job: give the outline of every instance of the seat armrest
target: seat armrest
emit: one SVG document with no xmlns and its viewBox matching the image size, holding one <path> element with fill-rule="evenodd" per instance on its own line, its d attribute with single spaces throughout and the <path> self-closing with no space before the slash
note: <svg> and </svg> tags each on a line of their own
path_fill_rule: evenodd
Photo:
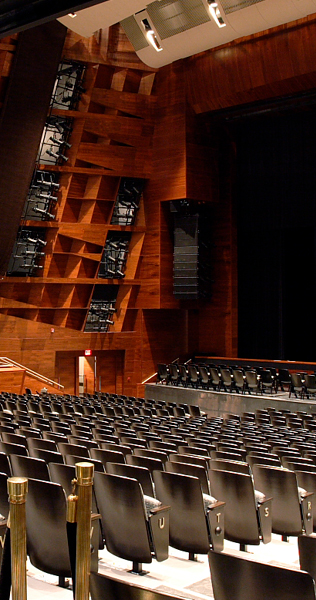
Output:
<svg viewBox="0 0 316 600">
<path fill-rule="evenodd" d="M 223 550 L 224 544 L 224 514 L 225 502 L 220 501 L 216 501 L 208 506 L 206 510 L 206 518 L 208 526 L 209 532 L 210 542 L 212 546 L 213 550 L 219 552 Z"/>
<path fill-rule="evenodd" d="M 302 523 L 306 535 L 310 535 L 313 531 L 313 510 L 312 506 L 313 498 L 313 492 L 301 492 L 301 501 L 300 505 L 301 509 Z"/>
<path fill-rule="evenodd" d="M 265 544 L 271 542 L 272 530 L 272 510 L 271 512 L 272 504 L 272 498 L 266 498 L 266 496 L 264 500 L 259 500 L 257 506 L 257 513 L 259 528 L 261 535 L 262 542 Z"/>
<path fill-rule="evenodd" d="M 168 511 L 168 513 L 171 509 L 171 507 L 166 505 L 161 505 L 161 506 L 150 509 L 150 513 L 149 518 L 152 515 L 159 513 L 162 511 Z"/>
</svg>

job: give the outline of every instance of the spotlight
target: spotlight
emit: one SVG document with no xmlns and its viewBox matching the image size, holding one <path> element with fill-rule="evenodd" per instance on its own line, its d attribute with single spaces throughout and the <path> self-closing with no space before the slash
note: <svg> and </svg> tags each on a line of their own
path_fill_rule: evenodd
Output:
<svg viewBox="0 0 316 600">
<path fill-rule="evenodd" d="M 106 319 L 105 322 L 110 325 L 114 325 L 114 321 L 110 320 L 111 319 Z"/>
<path fill-rule="evenodd" d="M 220 10 L 218 6 L 218 3 L 212 0 L 208 0 L 209 8 L 211 14 L 215 22 L 218 26 L 220 28 L 225 27 L 226 25 L 222 16 Z"/>
<path fill-rule="evenodd" d="M 64 140 L 60 140 L 55 137 L 56 136 L 52 136 L 48 139 L 50 140 L 55 144 L 60 145 L 58 146 L 64 145 L 68 147 L 69 148 L 71 148 L 71 144 L 70 144 Z"/>
<path fill-rule="evenodd" d="M 37 238 L 34 238 L 28 237 L 24 240 L 22 240 L 17 243 L 25 245 L 26 242 L 33 243 L 31 244 L 36 244 L 38 242 Z"/>
<path fill-rule="evenodd" d="M 34 251 L 30 251 L 26 250 L 25 253 L 25 255 L 41 256 L 45 256 L 45 253 L 43 252 Z"/>
<path fill-rule="evenodd" d="M 40 193 L 38 197 L 45 200 L 52 201 L 57 201 L 58 199 L 59 198 L 55 196 L 51 196 L 48 192 L 48 194 L 42 193 Z"/>
<path fill-rule="evenodd" d="M 159 52 L 163 50 L 163 49 L 159 42 L 157 37 L 148 20 L 148 19 L 144 18 L 141 22 L 145 30 L 146 36 L 146 37 L 149 42 L 157 52 Z"/>
<path fill-rule="evenodd" d="M 57 159 L 61 158 L 66 161 L 68 161 L 68 157 L 67 157 L 60 153 L 56 153 L 50 150 L 47 150 L 46 152 L 48 155 Z"/>
<path fill-rule="evenodd" d="M 46 211 L 35 206 L 34 208 L 33 206 L 33 211 L 37 213 L 42 214 L 52 219 L 55 219 L 55 215 L 53 215 L 47 211 Z"/>
</svg>

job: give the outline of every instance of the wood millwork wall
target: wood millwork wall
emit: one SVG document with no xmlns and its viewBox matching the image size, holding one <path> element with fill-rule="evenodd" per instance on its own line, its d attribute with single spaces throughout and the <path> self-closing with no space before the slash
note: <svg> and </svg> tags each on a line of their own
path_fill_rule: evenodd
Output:
<svg viewBox="0 0 316 600">
<path fill-rule="evenodd" d="M 7 277 L 0 281 L 0 353 L 61 382 L 69 394 L 78 390 L 78 359 L 88 347 L 97 358 L 97 380 L 101 376 L 102 388 L 130 395 L 142 394 L 144 380 L 155 373 L 157 362 L 169 362 L 177 358 L 183 360 L 198 352 L 230 357 L 237 356 L 237 278 L 236 229 L 232 198 L 234 154 L 229 140 L 208 117 L 210 111 L 311 88 L 316 84 L 314 60 L 316 23 L 312 17 L 295 24 L 250 37 L 175 63 L 156 71 L 142 64 L 119 26 L 101 31 L 88 40 L 68 32 L 64 48 L 65 58 L 83 61 L 86 66 L 84 91 L 77 111 L 54 110 L 56 115 L 72 116 L 74 123 L 67 163 L 61 167 L 50 167 L 60 172 L 61 184 L 55 221 L 39 223 L 47 229 L 47 243 L 42 277 L 22 278 Z M 184 198 L 197 203 L 208 203 L 211 215 L 209 230 L 214 249 L 212 261 L 213 295 L 211 301 L 177 301 L 173 295 L 173 220 L 169 202 Z M 95 286 L 114 283 L 119 286 L 115 323 L 108 333 L 83 333 L 84 325 Z M 124 228 L 109 224 L 121 177 L 141 177 L 147 180 L 135 226 Z M 131 233 L 125 280 L 104 280 L 97 277 L 102 251 L 109 232 L 125 230 Z M 9 39 L 0 44 L 0 102 L 4 102 L 8 69 L 16 39 Z M 35 228 L 39 222 L 28 222 Z"/>
<path fill-rule="evenodd" d="M 316 19 L 314 14 L 310 16 L 288 24 L 238 40 L 187 59 L 186 66 L 188 100 L 195 113 L 202 113 L 243 104 L 297 93 L 315 88 L 316 82 L 315 56 L 316 46 Z"/>
</svg>

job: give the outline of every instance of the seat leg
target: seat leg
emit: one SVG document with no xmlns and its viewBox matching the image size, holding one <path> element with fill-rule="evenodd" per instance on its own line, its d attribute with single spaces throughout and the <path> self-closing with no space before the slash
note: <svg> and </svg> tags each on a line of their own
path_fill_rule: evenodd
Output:
<svg viewBox="0 0 316 600">
<path fill-rule="evenodd" d="M 67 579 L 63 576 L 59 576 L 58 581 L 58 586 L 64 588 L 68 588 L 69 586 L 69 580 Z"/>
<path fill-rule="evenodd" d="M 197 561 L 197 555 L 193 553 L 189 553 L 189 560 L 192 561 Z"/>
<path fill-rule="evenodd" d="M 240 551 L 247 552 L 247 545 L 242 543 L 242 544 L 239 545 L 239 547 Z"/>
<path fill-rule="evenodd" d="M 286 535 L 282 535 L 281 537 L 282 541 L 287 542 L 289 541 L 289 537 Z"/>
<path fill-rule="evenodd" d="M 142 563 L 140 563 L 133 561 L 133 565 L 131 570 L 128 571 L 128 572 L 142 576 L 143 576 L 149 573 L 149 571 L 146 571 L 142 569 Z"/>
</svg>

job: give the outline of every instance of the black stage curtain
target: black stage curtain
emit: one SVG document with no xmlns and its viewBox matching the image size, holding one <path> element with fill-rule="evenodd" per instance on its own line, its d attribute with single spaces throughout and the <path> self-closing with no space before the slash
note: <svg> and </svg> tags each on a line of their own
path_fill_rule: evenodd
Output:
<svg viewBox="0 0 316 600">
<path fill-rule="evenodd" d="M 243 117 L 234 128 L 234 136 L 236 143 L 237 176 L 235 195 L 238 219 L 239 351 L 239 357 L 316 361 L 316 322 L 315 314 L 316 300 L 316 107 L 305 110 L 288 110 L 284 113 Z"/>
</svg>

